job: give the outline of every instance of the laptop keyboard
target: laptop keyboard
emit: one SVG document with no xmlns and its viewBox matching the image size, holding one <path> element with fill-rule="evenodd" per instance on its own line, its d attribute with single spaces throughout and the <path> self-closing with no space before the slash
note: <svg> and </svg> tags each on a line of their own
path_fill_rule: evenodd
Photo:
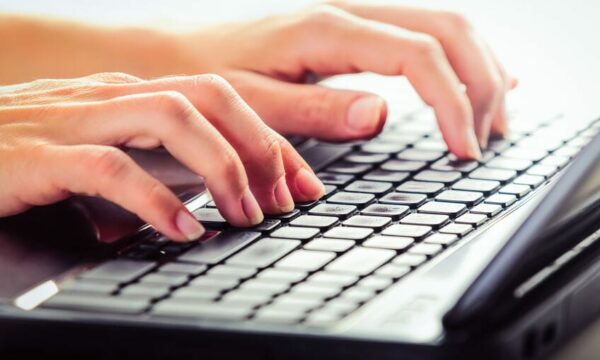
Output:
<svg viewBox="0 0 600 360">
<path fill-rule="evenodd" d="M 349 144 L 332 144 L 300 139 L 291 139 L 326 185 L 326 195 L 318 201 L 298 205 L 291 213 L 270 217 L 253 229 L 235 229 L 228 225 L 211 202 L 193 213 L 210 230 L 197 242 L 180 244 L 152 232 L 120 252 L 117 257 L 101 264 L 60 285 L 60 292 L 41 305 L 45 307 L 149 316 L 265 322 L 325 326 L 336 323 L 427 262 L 458 242 L 465 236 L 516 203 L 563 168 L 600 129 L 600 120 L 588 126 L 574 126 L 558 116 L 548 117 L 542 121 L 517 123 L 507 140 L 492 140 L 481 161 L 458 161 L 449 153 L 433 121 L 426 121 L 417 113 L 393 124 L 375 139 Z"/>
</svg>

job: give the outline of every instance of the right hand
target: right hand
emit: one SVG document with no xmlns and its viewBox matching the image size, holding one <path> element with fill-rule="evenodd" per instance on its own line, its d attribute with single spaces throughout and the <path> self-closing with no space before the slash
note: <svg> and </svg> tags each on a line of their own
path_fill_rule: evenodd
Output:
<svg viewBox="0 0 600 360">
<path fill-rule="evenodd" d="M 163 146 L 185 165 L 202 176 L 220 212 L 234 226 L 252 226 L 262 221 L 264 213 L 280 213 L 292 210 L 295 201 L 311 201 L 323 196 L 324 188 L 309 166 L 284 138 L 268 127 L 222 78 L 212 75 L 173 77 L 147 81 L 122 73 L 104 73 L 76 79 L 41 80 L 19 85 L 0 87 L 0 217 L 16 214 L 36 205 L 44 205 L 62 200 L 73 194 L 84 194 L 103 197 L 134 213 L 173 240 L 194 240 L 205 231 L 172 192 L 145 171 L 115 145 L 147 149 Z"/>
</svg>

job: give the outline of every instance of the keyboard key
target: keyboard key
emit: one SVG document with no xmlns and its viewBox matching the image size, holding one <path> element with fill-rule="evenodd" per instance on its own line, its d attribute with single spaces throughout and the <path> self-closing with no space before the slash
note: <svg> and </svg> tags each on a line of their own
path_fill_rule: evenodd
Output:
<svg viewBox="0 0 600 360">
<path fill-rule="evenodd" d="M 539 149 L 531 148 L 527 148 L 516 146 L 503 152 L 503 156 L 511 158 L 524 159 L 534 161 L 539 161 L 547 155 L 547 151 Z"/>
<path fill-rule="evenodd" d="M 497 181 L 485 180 L 467 179 L 463 179 L 452 185 L 452 189 L 459 190 L 480 192 L 486 194 L 486 195 L 495 191 L 500 187 L 500 182 Z"/>
<path fill-rule="evenodd" d="M 501 205 L 484 203 L 477 205 L 470 210 L 471 213 L 482 214 L 492 217 L 496 215 L 503 210 Z"/>
<path fill-rule="evenodd" d="M 349 226 L 362 227 L 366 227 L 376 229 L 380 229 L 386 226 L 390 223 L 392 219 L 388 217 L 373 216 L 355 215 L 344 221 L 342 225 Z"/>
<path fill-rule="evenodd" d="M 404 160 L 417 161 L 425 161 L 429 162 L 437 160 L 443 156 L 444 156 L 444 152 L 440 151 L 430 151 L 418 149 L 407 149 L 401 152 L 397 155 L 398 159 Z"/>
<path fill-rule="evenodd" d="M 448 171 L 444 172 L 431 170 L 425 170 L 418 173 L 414 176 L 414 179 L 420 181 L 437 182 L 442 183 L 447 185 L 452 183 L 456 181 L 461 178 L 462 174 L 460 172 Z"/>
<path fill-rule="evenodd" d="M 301 155 L 313 169 L 320 170 L 326 165 L 350 152 L 352 145 L 346 144 L 327 144 L 319 143 L 308 148 L 304 147 L 300 152 Z"/>
<path fill-rule="evenodd" d="M 120 291 L 119 296 L 123 296 L 142 297 L 148 300 L 162 298 L 169 294 L 170 290 L 170 286 L 164 284 L 162 285 L 157 284 L 153 283 L 152 284 L 146 283 L 135 283 L 124 288 Z"/>
<path fill-rule="evenodd" d="M 467 213 L 456 218 L 455 222 L 458 223 L 465 224 L 469 224 L 475 227 L 479 226 L 485 222 L 488 218 L 487 216 L 483 214 L 471 213 Z"/>
<path fill-rule="evenodd" d="M 381 154 L 390 154 L 397 153 L 405 149 L 406 145 L 398 143 L 386 142 L 369 142 L 361 146 L 361 149 L 363 152 Z"/>
<path fill-rule="evenodd" d="M 294 291 L 295 287 L 290 293 L 278 297 L 268 308 L 277 308 L 289 312 L 292 308 L 294 312 L 296 311 L 305 312 L 320 306 L 322 305 L 327 294 L 320 292 L 318 288 L 304 288 L 309 291 L 300 291 L 296 293 Z M 333 287 L 330 293 L 334 291 L 339 292 L 339 288 Z M 306 283 L 297 285 L 297 287 L 305 285 Z M 316 290 L 312 293 L 311 295 L 311 290 Z"/>
<path fill-rule="evenodd" d="M 133 314 L 140 313 L 146 309 L 149 305 L 149 300 L 139 297 L 127 297 L 101 296 L 97 294 L 67 293 L 59 293 L 43 303 L 42 307 L 51 308 L 56 308 L 74 310 L 79 310 L 116 313 L 123 314 Z"/>
<path fill-rule="evenodd" d="M 187 252 L 178 257 L 178 261 L 206 264 L 213 264 L 218 263 L 257 239 L 261 236 L 261 232 L 247 231 L 225 231 L 197 245 Z"/>
<path fill-rule="evenodd" d="M 322 184 L 336 185 L 343 186 L 347 184 L 353 180 L 354 176 L 350 175 L 331 173 L 322 172 L 317 174 L 318 178 L 324 183 Z"/>
<path fill-rule="evenodd" d="M 287 269 L 275 268 L 270 268 L 260 272 L 257 276 L 257 278 L 267 281 L 271 281 L 284 282 L 288 284 L 298 282 L 302 280 L 307 277 L 308 273 L 302 270 Z"/>
<path fill-rule="evenodd" d="M 256 231 L 265 232 L 271 231 L 280 225 L 281 225 L 281 220 L 275 219 L 264 219 L 263 222 L 253 227 L 252 230 Z"/>
<path fill-rule="evenodd" d="M 455 234 L 459 236 L 463 236 L 467 234 L 473 230 L 472 226 L 468 224 L 462 224 L 452 223 L 447 225 L 439 230 L 440 233 L 453 234 Z"/>
<path fill-rule="evenodd" d="M 494 169 L 483 167 L 475 170 L 469 174 L 469 178 L 484 180 L 493 180 L 501 182 L 506 182 L 515 177 L 516 171 L 512 170 L 498 169 Z"/>
<path fill-rule="evenodd" d="M 515 195 L 505 194 L 500 194 L 496 193 L 498 194 L 494 194 L 486 199 L 485 198 L 485 203 L 491 204 L 495 204 L 500 205 L 504 207 L 507 207 L 511 205 L 515 202 L 516 202 L 517 198 Z"/>
<path fill-rule="evenodd" d="M 505 139 L 496 139 L 492 138 L 488 143 L 487 149 L 491 150 L 497 153 L 500 153 L 504 151 L 510 147 L 511 145 L 510 141 L 509 141 Z"/>
<path fill-rule="evenodd" d="M 338 221 L 337 217 L 330 216 L 308 215 L 303 215 L 296 218 L 290 222 L 290 225 L 295 226 L 313 227 L 322 229 L 327 228 L 337 223 Z"/>
<path fill-rule="evenodd" d="M 463 203 L 469 205 L 475 204 L 483 199 L 483 194 L 479 192 L 466 191 L 452 190 L 446 190 L 436 196 L 436 200 L 450 202 L 454 202 Z"/>
<path fill-rule="evenodd" d="M 390 155 L 379 153 L 357 152 L 348 154 L 343 159 L 348 162 L 366 164 L 375 164 L 380 163 L 388 159 Z"/>
<path fill-rule="evenodd" d="M 81 278 L 87 279 L 106 280 L 123 283 L 131 281 L 148 272 L 153 269 L 156 265 L 154 262 L 142 261 L 137 261 L 121 259 L 116 259 L 105 262 L 94 268 L 82 274 Z"/>
<path fill-rule="evenodd" d="M 214 286 L 202 286 L 198 287 L 185 287 L 175 290 L 170 296 L 170 298 L 175 299 L 183 299 L 191 301 L 212 301 L 219 297 L 224 290 Z M 237 281 L 234 285 L 237 285 Z"/>
<path fill-rule="evenodd" d="M 247 281 L 242 284 L 239 289 L 245 292 L 255 292 L 264 294 L 268 294 L 271 296 L 287 291 L 289 289 L 289 285 L 287 282 L 267 281 L 263 279 L 259 279 L 255 278 Z"/>
<path fill-rule="evenodd" d="M 338 226 L 333 228 L 328 231 L 323 235 L 324 237 L 333 238 L 347 239 L 354 240 L 362 240 L 368 237 L 373 233 L 373 229 L 369 228 L 347 227 L 342 226 Z"/>
<path fill-rule="evenodd" d="M 297 323 L 305 316 L 303 311 L 293 311 L 288 308 L 274 308 L 268 307 L 262 309 L 258 311 L 253 320 L 258 322 L 275 323 Z"/>
<path fill-rule="evenodd" d="M 305 249 L 310 250 L 330 251 L 335 252 L 343 252 L 354 246 L 355 242 L 351 240 L 335 239 L 318 238 L 313 240 L 304 246 Z"/>
<path fill-rule="evenodd" d="M 225 294 L 221 300 L 221 303 L 226 304 L 232 304 L 240 303 L 254 307 L 268 302 L 272 299 L 272 295 L 269 293 L 262 293 L 251 290 L 237 289 Z"/>
<path fill-rule="evenodd" d="M 436 255 L 442 251 L 443 250 L 443 246 L 439 244 L 427 243 L 423 242 L 415 245 L 408 250 L 408 253 L 411 254 L 424 255 L 428 257 L 432 257 Z"/>
<path fill-rule="evenodd" d="M 145 275 L 147 276 L 142 277 L 140 281 L 144 283 L 148 283 L 165 285 L 174 286 L 179 286 L 188 281 L 188 274 L 179 273 L 161 272 L 155 272 L 157 273 L 152 273 Z"/>
<path fill-rule="evenodd" d="M 316 206 L 308 211 L 309 214 L 314 215 L 327 215 L 332 216 L 343 217 L 351 214 L 357 210 L 357 207 L 353 205 L 331 204 L 327 203 L 323 203 Z"/>
<path fill-rule="evenodd" d="M 301 250 L 296 250 L 274 265 L 278 268 L 304 270 L 309 272 L 317 270 L 336 257 L 336 254 L 332 252 Z"/>
<path fill-rule="evenodd" d="M 358 280 L 358 276 L 350 274 L 333 273 L 324 271 L 314 274 L 307 280 L 313 284 L 318 284 L 322 286 L 329 286 L 341 288 L 342 287 L 346 287 L 354 283 Z"/>
<path fill-rule="evenodd" d="M 537 164 L 533 166 L 526 171 L 527 174 L 532 175 L 543 176 L 547 178 L 555 174 L 558 170 L 558 168 L 554 166 Z"/>
<path fill-rule="evenodd" d="M 359 287 L 354 287 L 347 290 L 341 295 L 340 300 L 349 301 L 357 303 L 362 303 L 367 301 L 373 298 L 377 294 L 372 289 Z"/>
<path fill-rule="evenodd" d="M 305 202 L 296 202 L 295 204 L 295 208 L 300 209 L 298 210 L 304 211 L 308 210 L 313 207 L 317 205 L 320 202 L 317 200 L 313 201 Z"/>
<path fill-rule="evenodd" d="M 431 195 L 435 195 L 443 189 L 444 185 L 443 183 L 435 182 L 411 181 L 407 181 L 398 186 L 396 190 L 400 192 L 411 193 L 417 193 Z"/>
<path fill-rule="evenodd" d="M 375 181 L 389 182 L 395 184 L 397 184 L 405 180 L 410 174 L 407 172 L 392 171 L 388 171 L 377 169 L 364 175 L 363 178 L 364 180 Z"/>
<path fill-rule="evenodd" d="M 300 215 L 300 211 L 297 209 L 293 209 L 293 210 L 287 213 L 279 214 L 271 214 L 267 215 L 269 219 L 270 218 L 272 219 L 287 220 L 285 221 L 290 220 L 294 218 L 299 215 Z"/>
<path fill-rule="evenodd" d="M 392 192 L 385 195 L 379 199 L 379 202 L 385 204 L 404 205 L 412 207 L 416 207 L 423 203 L 427 198 L 427 196 L 423 194 L 411 193 Z"/>
<path fill-rule="evenodd" d="M 426 166 L 426 163 L 421 161 L 411 161 L 395 159 L 392 159 L 387 161 L 381 165 L 381 169 L 388 171 L 411 172 L 415 172 L 420 170 Z"/>
<path fill-rule="evenodd" d="M 520 198 L 524 196 L 531 191 L 531 187 L 527 185 L 522 185 L 512 183 L 514 184 L 509 184 L 504 186 L 504 187 L 499 190 L 499 193 L 504 194 L 510 194 L 515 195 Z"/>
<path fill-rule="evenodd" d="M 380 291 L 390 286 L 393 282 L 392 280 L 386 277 L 371 276 L 361 280 L 357 285 L 361 288 L 365 288 L 370 289 L 376 291 Z"/>
<path fill-rule="evenodd" d="M 190 301 L 182 299 L 168 299 L 157 304 L 152 310 L 152 315 L 158 316 L 171 317 L 198 318 L 202 318 L 224 320 L 240 320 L 249 316 L 252 311 L 252 306 L 240 303 L 235 305 L 231 303 L 226 304 L 206 302 Z"/>
<path fill-rule="evenodd" d="M 449 156 L 441 159 L 432 164 L 431 167 L 432 170 L 443 171 L 458 171 L 463 173 L 467 173 L 472 171 L 480 165 L 477 161 L 463 161 L 457 160 L 453 156 Z"/>
<path fill-rule="evenodd" d="M 532 165 L 532 161 L 525 159 L 508 158 L 506 157 L 500 156 L 489 161 L 486 166 L 490 168 L 503 169 L 522 171 L 526 169 Z"/>
<path fill-rule="evenodd" d="M 347 174 L 351 174 L 356 175 L 364 173 L 368 171 L 373 167 L 369 164 L 360 164 L 342 161 L 333 164 L 329 166 L 326 170 L 328 172 Z"/>
<path fill-rule="evenodd" d="M 284 240 L 266 238 L 258 241 L 252 244 L 227 260 L 227 264 L 234 265 L 261 268 L 265 267 L 273 263 L 295 249 L 302 242 L 288 239 Z"/>
<path fill-rule="evenodd" d="M 196 289 L 188 291 L 203 291 L 207 289 L 211 289 L 215 290 L 222 291 L 228 290 L 238 285 L 239 281 L 234 278 L 224 278 L 220 276 L 209 276 L 205 275 L 196 278 L 192 280 L 190 284 L 186 287 L 180 290 L 187 289 Z"/>
<path fill-rule="evenodd" d="M 443 245 L 444 246 L 448 246 L 452 244 L 458 240 L 458 236 L 455 234 L 450 234 L 436 233 L 431 235 L 424 239 L 424 243 L 435 244 Z"/>
<path fill-rule="evenodd" d="M 543 159 L 540 163 L 540 164 L 545 165 L 556 166 L 554 167 L 560 168 L 564 167 L 569 161 L 569 157 L 559 156 L 552 154 Z"/>
<path fill-rule="evenodd" d="M 303 227 L 294 227 L 288 226 L 290 227 L 282 227 L 278 229 L 271 233 L 271 237 L 280 238 L 294 239 L 303 240 L 308 240 L 313 238 L 319 234 L 319 229 L 315 228 Z"/>
<path fill-rule="evenodd" d="M 396 255 L 395 252 L 391 250 L 368 248 L 364 248 L 355 248 L 346 253 L 335 260 L 325 268 L 329 271 L 355 274 L 360 275 L 367 275 Z"/>
<path fill-rule="evenodd" d="M 454 217 L 464 212 L 467 208 L 465 204 L 461 203 L 455 203 L 436 201 L 431 201 L 426 203 L 416 210 L 420 213 L 426 213 L 447 215 L 453 217 Z"/>
<path fill-rule="evenodd" d="M 395 279 L 401 278 L 410 272 L 411 268 L 408 266 L 399 265 L 395 264 L 387 264 L 382 267 L 376 270 L 375 274 L 379 276 L 389 277 Z"/>
<path fill-rule="evenodd" d="M 398 256 L 392 260 L 392 264 L 408 267 L 416 267 L 420 265 L 426 261 L 427 257 L 422 254 L 409 253 L 405 253 Z"/>
<path fill-rule="evenodd" d="M 425 236 L 431 231 L 431 227 L 427 226 L 414 225 L 400 224 L 395 224 L 383 230 L 382 234 L 385 235 L 395 236 L 408 237 L 419 239 Z"/>
<path fill-rule="evenodd" d="M 315 300 L 316 298 L 321 300 L 332 297 L 336 295 L 341 291 L 342 287 L 340 286 L 324 286 L 317 284 L 311 284 L 310 279 L 307 281 L 299 284 L 293 287 L 289 294 L 294 296 L 307 298 Z M 314 305 L 320 305 L 319 303 Z"/>
<path fill-rule="evenodd" d="M 387 249 L 396 250 L 403 250 L 414 243 L 414 239 L 408 237 L 392 236 L 388 236 L 378 235 L 370 238 L 365 241 L 362 245 L 366 247 L 370 247 Z"/>
<path fill-rule="evenodd" d="M 219 226 L 224 225 L 227 223 L 226 221 L 216 208 L 201 208 L 195 210 L 192 212 L 198 221 L 202 222 L 204 225 L 211 226 L 217 225 Z"/>
<path fill-rule="evenodd" d="M 366 181 L 359 180 L 352 183 L 345 188 L 345 191 L 353 192 L 368 193 L 379 195 L 388 192 L 392 187 L 391 183 L 382 182 Z"/>
<path fill-rule="evenodd" d="M 442 139 L 439 139 L 428 138 L 421 140 L 412 146 L 416 149 L 436 152 L 444 152 L 448 151 L 447 145 L 446 145 Z"/>
<path fill-rule="evenodd" d="M 352 205 L 358 205 L 358 206 L 367 204 L 371 202 L 374 198 L 374 194 L 364 193 L 339 192 L 331 196 L 327 201 L 329 203 L 334 203 Z"/>
<path fill-rule="evenodd" d="M 513 183 L 518 184 L 527 185 L 531 186 L 535 188 L 541 184 L 545 181 L 545 177 L 541 176 L 527 174 L 523 174 L 516 178 L 513 182 Z"/>
<path fill-rule="evenodd" d="M 325 191 L 325 192 L 322 198 L 323 199 L 327 198 L 335 192 L 337 191 L 337 187 L 334 185 L 326 184 L 324 185 Z"/>
<path fill-rule="evenodd" d="M 116 291 L 119 286 L 118 282 L 114 281 L 101 280 L 85 279 L 76 279 L 60 285 L 60 289 L 64 292 L 85 293 L 94 293 L 108 295 Z"/>
<path fill-rule="evenodd" d="M 408 206 L 402 205 L 377 204 L 376 204 L 372 204 L 367 207 L 360 212 L 364 215 L 381 216 L 386 217 L 390 217 L 393 219 L 397 219 L 399 218 L 408 212 L 409 208 Z"/>
<path fill-rule="evenodd" d="M 414 213 L 406 216 L 399 221 L 403 224 L 424 225 L 434 227 L 438 227 L 446 223 L 450 218 L 446 215 L 435 214 L 419 213 Z"/>
<path fill-rule="evenodd" d="M 211 268 L 207 273 L 208 276 L 212 278 L 218 278 L 220 277 L 229 279 L 233 279 L 239 281 L 243 279 L 249 278 L 256 274 L 257 270 L 252 267 L 229 265 L 231 264 L 223 264 Z M 277 242 L 279 240 L 269 240 Z M 239 254 L 234 256 L 235 259 Z M 245 250 L 241 252 L 245 252 Z"/>
</svg>

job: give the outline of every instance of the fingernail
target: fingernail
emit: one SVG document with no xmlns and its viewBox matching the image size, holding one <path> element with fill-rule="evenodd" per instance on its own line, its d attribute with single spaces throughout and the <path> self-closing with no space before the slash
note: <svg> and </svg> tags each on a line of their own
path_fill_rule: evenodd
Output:
<svg viewBox="0 0 600 360">
<path fill-rule="evenodd" d="M 367 96 L 356 99 L 351 105 L 347 114 L 347 125 L 356 132 L 363 132 L 373 130 L 379 124 L 384 105 L 384 101 L 380 98 L 375 96 Z"/>
<path fill-rule="evenodd" d="M 182 209 L 178 213 L 176 217 L 176 225 L 180 232 L 188 239 L 186 240 L 192 241 L 197 239 L 204 234 L 205 230 L 199 222 L 186 210 Z"/>
<path fill-rule="evenodd" d="M 310 199 L 318 199 L 324 195 L 325 189 L 322 183 L 315 174 L 305 168 L 301 168 L 297 173 L 295 177 L 295 184 L 297 189 L 306 197 Z"/>
<path fill-rule="evenodd" d="M 277 182 L 274 189 L 274 196 L 277 204 L 282 212 L 290 212 L 294 207 L 294 202 L 286 182 L 285 176 L 282 176 Z"/>
<path fill-rule="evenodd" d="M 477 138 L 473 130 L 467 130 L 467 136 L 468 148 L 467 152 L 470 157 L 476 160 L 480 160 L 482 156 L 481 152 Z"/>
<path fill-rule="evenodd" d="M 246 189 L 242 198 L 241 203 L 243 211 L 248 220 L 250 225 L 254 225 L 258 224 L 262 222 L 264 218 L 262 211 L 256 199 L 249 189 Z"/>
</svg>

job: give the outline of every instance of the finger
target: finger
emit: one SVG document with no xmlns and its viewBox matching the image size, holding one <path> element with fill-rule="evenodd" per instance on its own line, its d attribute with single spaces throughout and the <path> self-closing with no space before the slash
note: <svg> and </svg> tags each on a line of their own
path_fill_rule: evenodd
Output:
<svg viewBox="0 0 600 360">
<path fill-rule="evenodd" d="M 473 127 L 473 116 L 468 99 L 462 90 L 461 83 L 450 65 L 440 44 L 435 38 L 396 27 L 361 18 L 334 8 L 326 7 L 310 17 L 298 33 L 298 58 L 309 69 L 322 74 L 346 73 L 360 71 L 371 71 L 388 75 L 404 74 L 424 101 L 434 108 L 444 138 L 450 150 L 460 158 L 478 158 L 480 154 Z M 314 42 L 315 37 L 320 39 L 317 47 Z"/>
<path fill-rule="evenodd" d="M 204 233 L 204 229 L 195 219 L 173 193 L 157 180 L 148 174 L 123 152 L 113 147 L 92 145 L 79 145 L 77 146 L 55 146 L 46 159 L 47 174 L 44 180 L 47 184 L 51 184 L 62 191 L 93 196 L 99 196 L 111 201 L 136 214 L 145 221 L 152 225 L 155 229 L 174 240 L 194 240 L 198 238 Z"/>
<path fill-rule="evenodd" d="M 506 84 L 508 80 L 501 66 L 488 47 L 472 29 L 468 22 L 460 15 L 453 13 L 404 6 L 390 5 L 372 5 L 347 2 L 339 2 L 337 6 L 362 17 L 395 25 L 414 31 L 428 34 L 438 39 L 444 48 L 449 61 L 459 78 L 467 86 L 467 94 L 473 109 L 475 129 L 479 141 L 482 146 L 486 147 L 492 122 L 497 130 L 506 129 L 506 121 L 504 109 L 504 94 L 507 89 Z"/>
<path fill-rule="evenodd" d="M 271 128 L 282 134 L 291 134 L 307 136 L 334 141 L 359 139 L 373 136 L 381 130 L 384 124 L 387 113 L 385 102 L 378 96 L 363 92 L 332 89 L 317 85 L 297 84 L 285 82 L 255 73 L 240 71 L 224 74 L 240 94 Z"/>
<path fill-rule="evenodd" d="M 74 104 L 62 107 L 61 111 L 55 113 L 60 114 L 64 117 L 62 122 L 56 125 L 61 131 L 63 143 L 94 143 L 110 145 L 125 145 L 141 147 L 149 147 L 164 145 L 171 154 L 196 173 L 203 176 L 216 204 L 223 215 L 234 226 L 250 226 L 262 221 L 262 213 L 248 185 L 248 179 L 241 161 L 236 152 L 214 127 L 202 116 L 184 96 L 176 92 L 157 92 L 155 93 L 130 95 L 103 101 Z"/>
<path fill-rule="evenodd" d="M 311 169 L 301 158 L 299 154 L 292 148 L 284 153 L 281 148 L 290 144 L 265 124 L 260 118 L 224 79 L 215 75 L 200 75 L 189 77 L 174 77 L 159 79 L 142 83 L 113 87 L 110 92 L 119 95 L 170 90 L 178 91 L 186 97 L 215 127 L 236 150 L 245 166 L 251 188 L 261 207 L 266 213 L 279 213 L 292 211 L 295 201 L 317 200 L 324 192 L 323 186 Z M 297 187 L 296 181 L 302 185 Z M 302 175 L 298 172 L 303 168 Z"/>
</svg>

